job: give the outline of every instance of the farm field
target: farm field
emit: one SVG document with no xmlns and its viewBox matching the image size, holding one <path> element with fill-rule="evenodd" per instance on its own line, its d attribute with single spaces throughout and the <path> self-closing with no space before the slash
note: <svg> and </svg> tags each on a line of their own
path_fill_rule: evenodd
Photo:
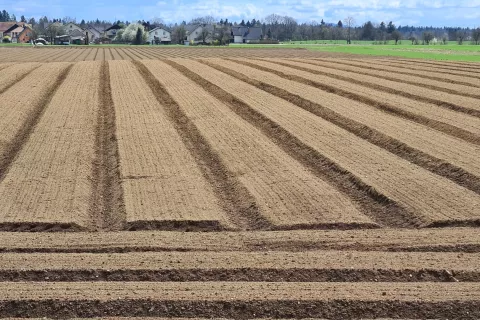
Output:
<svg viewBox="0 0 480 320">
<path fill-rule="evenodd" d="M 431 319 L 480 319 L 480 66 L 472 63 L 423 61 L 392 58 L 354 58 L 304 50 L 140 48 L 53 48 L 1 47 L 0 60 L 0 318 L 204 318 Z"/>
</svg>

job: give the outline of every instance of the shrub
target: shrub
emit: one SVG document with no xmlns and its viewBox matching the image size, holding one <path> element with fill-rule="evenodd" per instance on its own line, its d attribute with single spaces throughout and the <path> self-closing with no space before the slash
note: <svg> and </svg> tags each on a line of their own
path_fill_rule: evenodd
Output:
<svg viewBox="0 0 480 320">
<path fill-rule="evenodd" d="M 11 43 L 11 39 L 10 36 L 4 36 L 2 40 L 3 43 Z"/>
</svg>

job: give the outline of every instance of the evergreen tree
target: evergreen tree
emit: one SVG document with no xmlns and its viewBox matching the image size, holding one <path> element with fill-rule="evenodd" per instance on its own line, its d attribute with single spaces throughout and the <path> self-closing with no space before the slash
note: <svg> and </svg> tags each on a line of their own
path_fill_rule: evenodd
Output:
<svg viewBox="0 0 480 320">
<path fill-rule="evenodd" d="M 240 24 L 241 26 L 245 26 L 245 23 L 243 19 Z"/>
<path fill-rule="evenodd" d="M 248 20 L 246 24 L 247 27 L 251 27 L 251 24 L 249 20 Z"/>
<path fill-rule="evenodd" d="M 268 39 L 271 39 L 272 37 L 272 33 L 270 28 L 269 27 L 267 34 Z"/>
<path fill-rule="evenodd" d="M 138 27 L 136 35 L 134 44 L 137 45 L 141 45 L 143 41 L 143 36 L 142 29 L 139 27 Z"/>
<path fill-rule="evenodd" d="M 321 25 L 324 26 L 325 24 L 324 20 L 322 18 L 321 23 Z"/>
<path fill-rule="evenodd" d="M 252 19 L 251 24 L 252 27 L 255 27 L 257 23 L 256 19 Z"/>
<path fill-rule="evenodd" d="M 339 20 L 337 25 L 339 28 L 343 28 L 343 24 L 341 20 Z"/>
<path fill-rule="evenodd" d="M 20 21 L 24 23 L 28 22 L 27 21 L 24 15 L 22 15 Z"/>
<path fill-rule="evenodd" d="M 16 17 L 14 13 L 11 17 L 11 21 L 17 22 L 16 21 Z"/>
<path fill-rule="evenodd" d="M 393 33 L 396 29 L 396 28 L 392 21 L 390 21 L 387 27 L 387 31 L 389 34 Z"/>
<path fill-rule="evenodd" d="M 379 29 L 381 32 L 385 32 L 386 30 L 386 26 L 384 22 L 382 21 L 379 27 Z"/>
<path fill-rule="evenodd" d="M 224 22 L 222 18 L 219 23 L 220 25 L 224 25 Z"/>
</svg>

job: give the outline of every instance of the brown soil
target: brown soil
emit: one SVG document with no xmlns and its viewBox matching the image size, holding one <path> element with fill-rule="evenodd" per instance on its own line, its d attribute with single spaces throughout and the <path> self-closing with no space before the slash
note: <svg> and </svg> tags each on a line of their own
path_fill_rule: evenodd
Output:
<svg viewBox="0 0 480 320">
<path fill-rule="evenodd" d="M 306 50 L 137 47 L 93 48 L 23 48 L 0 48 L 0 90 L 0 318 L 124 318 L 167 319 L 210 318 L 253 319 L 480 319 L 480 171 L 476 155 L 480 141 L 480 120 L 476 112 L 480 95 L 471 89 L 479 86 L 480 68 L 473 64 L 355 57 Z M 415 97 L 406 97 L 404 92 L 415 86 Z"/>
</svg>

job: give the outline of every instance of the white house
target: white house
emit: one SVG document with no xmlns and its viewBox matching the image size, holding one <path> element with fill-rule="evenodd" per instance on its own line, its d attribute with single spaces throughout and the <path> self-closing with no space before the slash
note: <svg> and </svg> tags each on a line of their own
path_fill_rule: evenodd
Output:
<svg viewBox="0 0 480 320">
<path fill-rule="evenodd" d="M 151 44 L 170 44 L 171 42 L 171 33 L 163 28 L 157 27 L 157 28 L 150 30 L 148 33 L 147 41 Z"/>
<path fill-rule="evenodd" d="M 86 35 L 88 34 L 89 43 L 93 43 L 96 40 L 101 38 L 102 34 L 101 32 L 92 26 L 87 27 L 84 31 Z"/>
<path fill-rule="evenodd" d="M 248 43 L 254 41 L 258 41 L 262 39 L 263 35 L 262 28 L 258 27 L 254 27 L 234 26 L 236 27 L 232 27 L 232 34 L 234 38 L 234 43 Z"/>
<path fill-rule="evenodd" d="M 186 31 L 186 35 L 185 42 L 191 43 L 192 42 L 196 44 L 199 43 L 203 42 L 203 40 L 207 43 L 211 43 L 213 40 L 213 36 L 215 32 L 215 27 L 212 25 L 186 25 L 185 27 Z M 204 30 L 208 31 L 204 34 L 206 35 L 205 39 L 204 39 L 202 34 Z"/>
<path fill-rule="evenodd" d="M 64 25 L 63 28 L 65 32 L 65 34 L 71 35 L 72 34 L 77 34 L 80 32 L 84 34 L 84 32 L 82 28 L 77 25 L 73 23 L 68 23 Z"/>
</svg>

